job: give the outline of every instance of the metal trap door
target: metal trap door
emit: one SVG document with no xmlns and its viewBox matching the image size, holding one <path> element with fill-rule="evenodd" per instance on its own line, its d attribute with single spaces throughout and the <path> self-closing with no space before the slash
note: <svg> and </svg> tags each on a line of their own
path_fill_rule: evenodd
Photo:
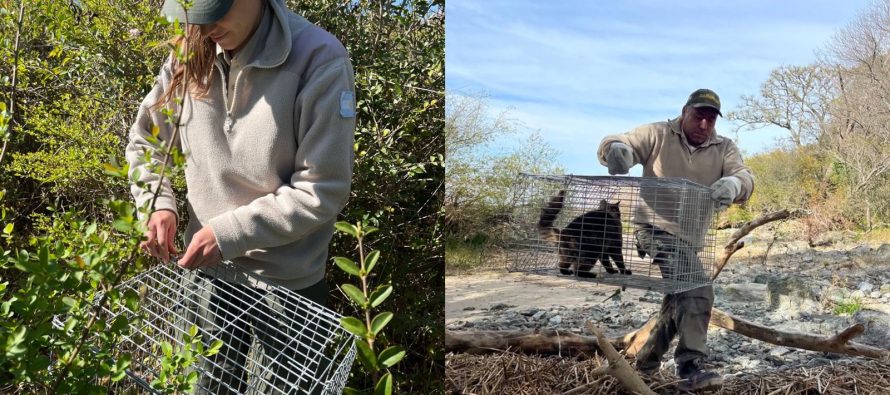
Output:
<svg viewBox="0 0 890 395">
<path fill-rule="evenodd" d="M 183 349 L 183 337 L 194 324 L 205 348 L 218 339 L 225 343 L 216 355 L 200 359 L 193 367 L 200 377 L 193 393 L 204 394 L 338 394 L 342 392 L 355 357 L 354 337 L 339 326 L 339 315 L 329 309 L 285 288 L 260 282 L 228 262 L 205 273 L 187 271 L 171 265 L 156 266 L 122 284 L 122 289 L 130 288 L 139 293 L 141 301 L 139 312 L 127 311 L 118 313 L 141 316 L 140 324 L 119 345 L 121 351 L 130 353 L 133 361 L 127 375 L 145 393 L 153 393 L 150 383 L 159 377 L 164 343 L 171 345 L 174 351 Z M 236 281 L 224 281 L 215 277 L 224 278 Z M 116 314 L 108 312 L 111 319 Z"/>
<path fill-rule="evenodd" d="M 713 217 L 714 208 L 709 189 L 683 179 L 594 176 L 548 176 L 521 174 L 515 183 L 511 233 L 508 237 L 507 270 L 572 277 L 581 280 L 672 293 L 684 291 L 709 284 L 713 265 L 714 246 Z"/>
</svg>

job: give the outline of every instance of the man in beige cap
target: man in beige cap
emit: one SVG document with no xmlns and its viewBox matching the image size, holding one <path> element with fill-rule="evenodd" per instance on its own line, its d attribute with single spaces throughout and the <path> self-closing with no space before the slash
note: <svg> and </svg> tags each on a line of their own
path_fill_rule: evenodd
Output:
<svg viewBox="0 0 890 395">
<path fill-rule="evenodd" d="M 737 147 L 730 139 L 717 135 L 715 129 L 717 117 L 721 116 L 719 95 L 708 89 L 698 89 L 690 95 L 678 118 L 644 125 L 624 134 L 608 136 L 603 139 L 598 151 L 599 161 L 608 168 L 610 174 L 626 174 L 633 165 L 643 164 L 643 177 L 678 177 L 712 187 L 712 198 L 722 207 L 746 201 L 753 191 L 754 177 L 744 163 Z M 706 286 L 679 293 L 665 295 L 656 327 L 637 356 L 637 367 L 646 374 L 660 368 L 662 355 L 667 351 L 674 337 L 679 334 L 679 341 L 674 356 L 682 389 L 692 391 L 721 388 L 723 380 L 717 373 L 702 370 L 702 362 L 709 356 L 706 341 L 708 324 L 714 297 L 712 286 Z M 682 235 L 675 235 L 656 225 L 639 225 L 636 235 L 641 252 L 653 256 L 671 256 L 659 248 L 685 246 Z M 685 254 L 681 251 L 673 257 L 692 256 L 686 260 L 697 260 L 694 252 Z"/>
</svg>

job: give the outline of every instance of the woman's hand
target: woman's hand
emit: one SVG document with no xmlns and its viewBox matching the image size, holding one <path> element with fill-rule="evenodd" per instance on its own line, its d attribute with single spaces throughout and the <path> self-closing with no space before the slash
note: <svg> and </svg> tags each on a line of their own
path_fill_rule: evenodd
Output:
<svg viewBox="0 0 890 395">
<path fill-rule="evenodd" d="M 174 244 L 177 222 L 176 214 L 168 210 L 159 210 L 152 213 L 147 224 L 148 229 L 145 234 L 147 240 L 141 243 L 140 247 L 152 256 L 160 259 L 166 262 L 170 260 L 171 254 L 178 254 Z"/>
<path fill-rule="evenodd" d="M 215 235 L 209 226 L 205 226 L 194 235 L 183 257 L 176 263 L 181 267 L 185 269 L 195 269 L 214 265 L 222 262 L 222 256 L 217 243 Z"/>
</svg>

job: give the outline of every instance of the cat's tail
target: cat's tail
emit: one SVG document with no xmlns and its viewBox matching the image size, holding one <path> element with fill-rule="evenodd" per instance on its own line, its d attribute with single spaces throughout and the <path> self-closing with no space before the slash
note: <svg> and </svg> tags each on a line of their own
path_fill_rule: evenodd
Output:
<svg viewBox="0 0 890 395">
<path fill-rule="evenodd" d="M 561 190 L 554 196 L 542 210 L 538 225 L 538 232 L 540 237 L 545 240 L 552 241 L 558 241 L 559 237 L 559 229 L 554 228 L 554 223 L 563 206 L 565 194 L 565 190 Z"/>
</svg>

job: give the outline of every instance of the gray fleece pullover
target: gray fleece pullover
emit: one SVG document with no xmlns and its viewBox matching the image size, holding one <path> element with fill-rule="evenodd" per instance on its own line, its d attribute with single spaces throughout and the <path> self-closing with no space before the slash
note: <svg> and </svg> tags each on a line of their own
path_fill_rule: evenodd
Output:
<svg viewBox="0 0 890 395">
<path fill-rule="evenodd" d="M 352 173 L 355 112 L 353 70 L 345 48 L 332 35 L 286 9 L 280 0 L 270 0 L 260 24 L 246 45 L 232 57 L 227 86 L 223 86 L 223 65 L 217 59 L 208 96 L 200 99 L 188 97 L 184 100 L 180 138 L 174 142 L 186 155 L 187 200 L 190 220 L 184 238 L 187 246 L 194 234 L 204 226 L 210 226 L 215 234 L 222 256 L 266 281 L 293 289 L 303 289 L 323 279 L 334 221 L 348 199 Z M 132 172 L 139 170 L 139 179 L 154 187 L 160 178 L 146 169 L 142 154 L 150 145 L 147 140 L 153 125 L 159 126 L 161 140 L 171 141 L 172 130 L 159 110 L 150 110 L 172 80 L 171 63 L 169 59 L 162 69 L 154 87 L 143 101 L 131 130 L 126 155 Z M 169 182 L 165 180 L 155 208 L 176 211 L 176 204 Z M 130 190 L 139 206 L 151 200 L 152 194 L 133 185 Z M 163 155 L 157 154 L 152 160 L 160 163 Z"/>
</svg>

